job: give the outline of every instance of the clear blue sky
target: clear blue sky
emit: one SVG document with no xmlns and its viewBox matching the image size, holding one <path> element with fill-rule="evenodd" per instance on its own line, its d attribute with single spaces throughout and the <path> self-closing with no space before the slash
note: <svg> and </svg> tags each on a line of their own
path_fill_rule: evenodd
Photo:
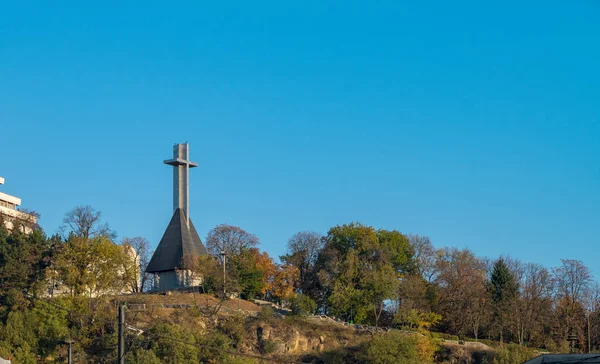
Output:
<svg viewBox="0 0 600 364">
<path fill-rule="evenodd" d="M 142 236 L 157 244 L 171 216 L 171 170 L 161 162 L 170 157 L 173 143 L 190 141 L 192 159 L 201 165 L 192 171 L 191 216 L 202 238 L 218 223 L 236 224 L 260 237 L 263 249 L 275 256 L 284 253 L 287 240 L 295 231 L 312 230 L 324 233 L 333 225 L 357 221 L 370 225 L 430 236 L 436 246 L 468 247 L 481 256 L 496 257 L 502 254 L 555 267 L 562 258 L 581 259 L 600 276 L 600 3 L 596 1 L 504 2 L 491 6 L 477 1 L 404 5 L 399 2 L 217 2 L 35 2 L 7 1 L 0 3 L 0 175 L 8 180 L 0 190 L 23 198 L 23 207 L 40 211 L 45 231 L 55 233 L 64 213 L 78 204 L 89 204 L 102 211 L 107 222 L 122 236 Z"/>
</svg>

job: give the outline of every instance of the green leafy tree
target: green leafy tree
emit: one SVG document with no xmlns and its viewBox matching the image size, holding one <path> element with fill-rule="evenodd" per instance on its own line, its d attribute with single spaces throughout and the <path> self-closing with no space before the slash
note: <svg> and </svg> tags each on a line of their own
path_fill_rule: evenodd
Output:
<svg viewBox="0 0 600 364">
<path fill-rule="evenodd" d="M 242 298 L 248 299 L 256 297 L 259 293 L 263 292 L 267 283 L 263 266 L 259 265 L 260 251 L 256 248 L 243 248 L 238 254 L 228 257 L 226 270 L 227 278 L 226 286 L 228 292 L 238 292 Z"/>
<path fill-rule="evenodd" d="M 300 316 L 305 316 L 313 313 L 316 309 L 316 303 L 308 296 L 301 294 L 297 294 L 289 299 L 290 306 L 293 315 Z"/>
<path fill-rule="evenodd" d="M 28 235 L 15 229 L 10 233 L 0 224 L 0 319 L 5 319 L 9 311 L 27 307 L 29 303 L 26 296 L 41 293 L 46 287 L 44 276 L 45 269 L 49 266 L 54 252 L 54 246 L 59 240 L 55 237 L 48 240 L 39 228 Z"/>
<path fill-rule="evenodd" d="M 417 273 L 417 267 L 414 259 L 415 251 L 413 247 L 406 236 L 395 230 L 387 230 L 381 229 L 377 231 L 377 235 L 380 247 L 385 255 L 386 264 L 390 264 L 395 271 L 400 274 L 413 273 Z"/>
<path fill-rule="evenodd" d="M 88 239 L 82 236 L 71 235 L 67 241 L 62 245 L 56 258 L 54 268 L 58 274 L 59 279 L 69 290 L 73 295 L 88 294 L 92 296 L 123 291 L 128 281 L 124 267 L 130 258 L 123 247 L 115 244 L 107 238 L 103 236 Z"/>
<path fill-rule="evenodd" d="M 407 240 L 399 233 L 395 231 L 377 231 L 371 227 L 355 223 L 346 225 L 336 226 L 330 229 L 325 239 L 325 245 L 317 263 L 319 280 L 326 303 L 321 300 L 322 310 L 355 322 L 364 322 L 370 318 L 376 326 L 385 307 L 385 302 L 394 297 L 399 281 L 399 275 L 409 267 L 411 252 Z"/>
</svg>

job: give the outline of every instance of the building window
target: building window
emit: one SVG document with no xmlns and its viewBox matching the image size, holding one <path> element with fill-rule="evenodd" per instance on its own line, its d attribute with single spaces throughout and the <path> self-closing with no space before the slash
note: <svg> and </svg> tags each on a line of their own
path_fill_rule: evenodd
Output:
<svg viewBox="0 0 600 364">
<path fill-rule="evenodd" d="M 0 206 L 5 207 L 11 209 L 13 209 L 14 210 L 16 206 L 13 204 L 9 202 L 5 201 L 0 201 Z"/>
</svg>

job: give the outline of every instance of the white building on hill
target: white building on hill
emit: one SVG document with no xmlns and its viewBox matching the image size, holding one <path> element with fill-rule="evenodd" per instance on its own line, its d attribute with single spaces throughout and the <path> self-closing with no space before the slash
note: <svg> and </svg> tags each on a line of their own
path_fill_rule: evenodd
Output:
<svg viewBox="0 0 600 364">
<path fill-rule="evenodd" d="M 0 192 L 0 221 L 8 230 L 12 230 L 16 228 L 22 229 L 27 234 L 31 233 L 33 228 L 37 222 L 37 217 L 33 214 L 21 211 L 16 208 L 21 205 L 21 199 L 11 195 Z M 0 185 L 3 185 L 5 181 L 4 178 L 0 177 Z"/>
</svg>

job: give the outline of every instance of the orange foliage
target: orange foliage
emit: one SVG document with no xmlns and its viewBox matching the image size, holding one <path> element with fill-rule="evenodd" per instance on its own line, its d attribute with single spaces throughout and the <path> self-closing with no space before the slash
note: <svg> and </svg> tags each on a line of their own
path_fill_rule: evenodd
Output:
<svg viewBox="0 0 600 364">
<path fill-rule="evenodd" d="M 282 265 L 278 270 L 275 276 L 271 287 L 271 291 L 273 295 L 280 298 L 285 300 L 288 299 L 294 295 L 294 289 L 295 285 L 298 280 L 300 275 L 299 270 L 297 267 L 286 265 Z"/>
<path fill-rule="evenodd" d="M 267 252 L 259 253 L 257 249 L 256 258 L 256 264 L 259 269 L 263 272 L 263 279 L 265 283 L 261 292 L 263 294 L 270 290 L 271 290 L 272 284 L 278 269 L 277 265 L 274 263 L 273 259 L 269 256 Z"/>
</svg>

